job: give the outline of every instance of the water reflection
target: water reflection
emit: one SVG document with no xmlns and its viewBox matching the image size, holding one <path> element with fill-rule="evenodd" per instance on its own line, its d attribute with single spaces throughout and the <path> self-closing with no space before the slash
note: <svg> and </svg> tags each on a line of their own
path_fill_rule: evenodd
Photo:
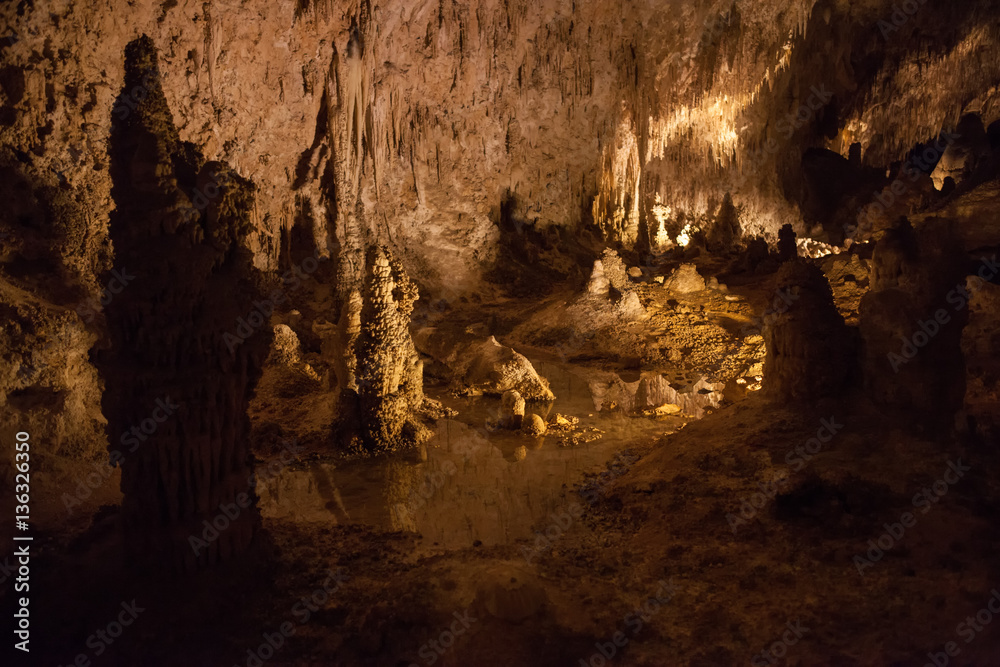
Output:
<svg viewBox="0 0 1000 667">
<path fill-rule="evenodd" d="M 579 428 L 601 428 L 604 438 L 574 447 L 559 447 L 559 434 L 551 433 L 537 438 L 486 427 L 497 416 L 498 398 L 434 396 L 460 413 L 455 419 L 439 421 L 423 462 L 399 459 L 338 463 L 318 461 L 290 466 L 259 484 L 262 512 L 266 518 L 323 523 L 361 523 L 385 529 L 420 532 L 426 545 L 460 549 L 478 540 L 485 544 L 507 543 L 532 536 L 534 528 L 549 522 L 549 514 L 559 513 L 576 500 L 573 489 L 587 472 L 597 472 L 619 451 L 640 438 L 653 438 L 676 429 L 684 420 L 678 417 L 658 420 L 630 417 L 620 412 L 597 412 L 606 398 L 592 388 L 602 377 L 557 363 L 536 363 L 537 370 L 549 380 L 558 400 L 547 404 L 528 404 L 527 410 L 548 419 L 558 413 L 581 418 Z"/>
</svg>

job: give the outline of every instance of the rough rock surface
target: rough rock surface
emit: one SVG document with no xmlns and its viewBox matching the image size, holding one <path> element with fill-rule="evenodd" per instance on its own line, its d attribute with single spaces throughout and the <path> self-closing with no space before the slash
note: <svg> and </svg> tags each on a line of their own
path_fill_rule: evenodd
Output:
<svg viewBox="0 0 1000 667">
<path fill-rule="evenodd" d="M 601 260 L 604 273 L 612 288 L 621 293 L 627 292 L 631 287 L 631 282 L 629 279 L 626 267 L 624 263 L 616 251 L 609 248 L 604 250 Z"/>
<path fill-rule="evenodd" d="M 360 332 L 354 352 L 356 356 L 360 435 L 363 448 L 369 455 L 384 452 L 415 444 L 430 436 L 413 416 L 423 404 L 423 366 L 409 333 L 410 314 L 418 297 L 417 289 L 387 248 L 373 246 L 367 253 L 367 265 L 360 322 Z"/>
<path fill-rule="evenodd" d="M 665 281 L 664 286 L 671 291 L 684 294 L 701 291 L 707 288 L 705 280 L 699 273 L 695 264 L 683 264 L 674 271 Z"/>
<path fill-rule="evenodd" d="M 642 305 L 638 295 L 634 292 L 630 291 L 619 299 L 614 308 L 617 316 L 625 322 L 629 322 L 640 321 L 647 318 L 648 314 Z"/>
<path fill-rule="evenodd" d="M 972 297 L 969 304 L 970 311 L 968 325 L 963 329 L 962 348 L 967 368 L 966 391 L 962 416 L 966 422 L 959 427 L 974 433 L 988 442 L 996 442 L 1000 436 L 1000 286 L 981 282 L 970 279 L 966 286 Z"/>
<path fill-rule="evenodd" d="M 964 285 L 967 260 L 949 225 L 942 220 L 929 220 L 916 231 L 904 220 L 884 232 L 876 245 L 872 261 L 871 292 L 862 299 L 859 310 L 863 376 L 866 390 L 878 404 L 897 408 L 917 410 L 920 421 L 951 426 L 954 413 L 963 405 L 965 371 L 961 347 L 962 330 L 968 318 L 968 308 L 955 308 L 953 292 Z"/>
<path fill-rule="evenodd" d="M 518 391 L 511 389 L 504 392 L 501 398 L 501 403 L 498 423 L 501 428 L 510 429 L 516 429 L 521 428 L 525 413 L 525 401 Z"/>
<path fill-rule="evenodd" d="M 523 355 L 508 347 L 501 344 L 492 336 L 484 338 L 473 333 L 450 334 L 437 328 L 425 328 L 417 331 L 417 341 L 421 351 L 446 366 L 449 379 L 455 382 L 468 394 L 501 396 L 508 390 L 514 389 L 527 401 L 549 401 L 555 398 L 546 379 L 539 376 L 529 360 Z"/>
<path fill-rule="evenodd" d="M 607 297 L 609 293 L 610 282 L 605 274 L 602 260 L 595 260 L 590 278 L 587 285 L 587 295 L 598 298 Z"/>
<path fill-rule="evenodd" d="M 526 401 L 547 401 L 554 400 L 555 396 L 549 388 L 548 382 L 539 376 L 528 359 L 523 355 L 497 342 L 491 335 L 488 339 L 471 348 L 469 352 L 471 359 L 463 381 L 475 392 L 491 395 L 498 395 L 509 389 L 516 389 Z"/>
<path fill-rule="evenodd" d="M 530 413 L 525 418 L 522 424 L 522 430 L 525 434 L 533 437 L 537 437 L 545 434 L 546 430 L 546 424 L 542 417 L 534 413 Z"/>
<path fill-rule="evenodd" d="M 157 78 L 157 56 L 151 40 L 142 37 L 129 44 L 126 54 L 126 76 L 122 96 L 141 84 L 149 88 L 133 112 L 113 125 L 110 149 L 116 208 L 110 226 L 118 265 L 134 270 L 135 277 L 105 308 L 110 348 L 99 350 L 97 364 L 105 383 L 103 407 L 108 423 L 110 462 L 122 465 L 122 520 L 128 542 L 136 557 L 180 569 L 216 562 L 247 548 L 259 521 L 250 476 L 248 403 L 269 348 L 271 330 L 253 304 L 262 297 L 263 280 L 243 242 L 249 230 L 254 198 L 253 187 L 218 163 L 205 163 L 195 149 L 180 142 Z M 214 539 L 193 549 L 190 539 L 203 537 L 204 521 L 213 521 L 223 505 L 243 508 Z M 211 178 L 219 184 L 217 194 L 201 211 L 192 206 L 186 193 Z"/>
<path fill-rule="evenodd" d="M 782 400 L 797 400 L 812 401 L 824 396 L 837 395 L 851 379 L 855 365 L 853 337 L 836 308 L 828 282 L 821 270 L 804 260 L 794 260 L 783 265 L 777 277 L 776 288 L 787 300 L 765 319 L 764 333 L 767 355 L 764 366 L 764 388 L 770 395 Z"/>
</svg>

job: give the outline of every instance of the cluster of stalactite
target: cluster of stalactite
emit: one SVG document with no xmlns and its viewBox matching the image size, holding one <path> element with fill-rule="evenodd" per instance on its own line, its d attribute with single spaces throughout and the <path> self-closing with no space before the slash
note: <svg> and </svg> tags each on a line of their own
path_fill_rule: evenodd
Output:
<svg viewBox="0 0 1000 667">
<path fill-rule="evenodd" d="M 110 149 L 116 208 L 109 225 L 117 269 L 129 281 L 104 309 L 109 344 L 95 356 L 105 384 L 103 408 L 108 424 L 110 461 L 122 467 L 122 519 L 130 551 L 136 558 L 187 570 L 224 559 L 248 547 L 259 522 L 253 484 L 247 405 L 270 345 L 271 328 L 255 318 L 254 303 L 263 297 L 265 284 L 245 244 L 254 202 L 254 187 L 221 163 L 204 163 L 196 148 L 180 141 L 160 85 L 156 51 L 147 37 L 131 42 L 125 52 L 126 72 L 123 94 L 140 98 L 136 105 L 113 122 Z"/>
</svg>

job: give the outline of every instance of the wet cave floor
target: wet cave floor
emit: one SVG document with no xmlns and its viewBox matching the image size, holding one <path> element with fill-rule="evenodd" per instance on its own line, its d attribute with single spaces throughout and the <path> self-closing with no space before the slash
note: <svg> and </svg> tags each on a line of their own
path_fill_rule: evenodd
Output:
<svg viewBox="0 0 1000 667">
<path fill-rule="evenodd" d="M 558 397 L 553 404 L 528 404 L 528 411 L 577 417 L 577 433 L 600 432 L 600 438 L 566 447 L 556 431 L 537 438 L 491 429 L 497 398 L 453 396 L 444 385 L 426 391 L 459 414 L 439 421 L 423 454 L 352 462 L 318 453 L 310 444 L 287 465 L 275 449 L 258 464 L 262 528 L 247 556 L 187 577 L 137 571 L 125 561 L 117 536 L 114 497 L 107 500 L 70 544 L 40 533 L 37 584 L 38 636 L 52 638 L 38 649 L 46 664 L 70 665 L 81 653 L 95 665 L 445 665 L 923 665 L 954 641 L 951 665 L 995 664 L 1000 653 L 1000 624 L 960 625 L 986 607 L 1000 582 L 993 544 L 1000 500 L 997 454 L 981 444 L 942 440 L 853 396 L 807 409 L 771 403 L 766 396 L 730 382 L 722 406 L 698 419 L 682 415 L 639 417 L 601 409 L 591 382 L 612 371 L 631 381 L 630 361 L 572 358 L 524 345 L 523 349 Z M 106 645 L 91 636 L 133 599 L 141 610 L 133 631 Z M 655 371 L 694 379 L 693 369 L 660 364 Z M 747 291 L 747 300 L 758 304 L 769 297 L 765 284 Z M 748 320 L 746 309 L 732 314 L 728 329 Z M 306 411 L 317 403 L 294 400 Z"/>
</svg>

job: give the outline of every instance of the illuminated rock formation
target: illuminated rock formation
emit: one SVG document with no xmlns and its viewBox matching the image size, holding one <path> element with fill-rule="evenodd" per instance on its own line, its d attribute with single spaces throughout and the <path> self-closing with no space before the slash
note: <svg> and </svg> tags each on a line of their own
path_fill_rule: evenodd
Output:
<svg viewBox="0 0 1000 667">
<path fill-rule="evenodd" d="M 525 402 L 520 393 L 512 389 L 504 392 L 501 398 L 501 404 L 498 424 L 501 428 L 510 429 L 517 429 L 521 427 L 525 414 Z"/>
<path fill-rule="evenodd" d="M 117 264 L 136 276 L 105 308 L 109 348 L 99 351 L 98 366 L 105 383 L 103 405 L 108 424 L 111 463 L 122 465 L 122 522 L 134 557 L 181 569 L 220 561 L 248 547 L 258 524 L 249 447 L 248 403 L 268 351 L 272 331 L 254 305 L 262 296 L 262 277 L 252 265 L 252 253 L 242 244 L 251 228 L 254 187 L 221 163 L 204 163 L 194 147 L 180 141 L 160 86 L 156 52 L 150 40 L 143 36 L 128 45 L 123 96 L 142 87 L 144 91 L 134 110 L 114 122 L 110 147 L 116 207 L 110 229 Z M 225 530 L 215 524 L 215 537 L 205 537 L 206 523 L 225 517 Z M 204 193 L 202 206 L 190 194 Z M 222 507 L 235 508 L 226 519 Z"/>
<path fill-rule="evenodd" d="M 409 279 L 400 265 L 386 248 L 375 246 L 368 250 L 366 271 L 360 316 L 360 331 L 355 345 L 358 412 L 349 418 L 356 419 L 362 449 L 369 454 L 388 452 L 418 443 L 430 435 L 417 420 L 415 414 L 423 404 L 423 364 L 413 344 L 408 327 L 413 306 L 418 298 L 416 286 Z"/>
</svg>

